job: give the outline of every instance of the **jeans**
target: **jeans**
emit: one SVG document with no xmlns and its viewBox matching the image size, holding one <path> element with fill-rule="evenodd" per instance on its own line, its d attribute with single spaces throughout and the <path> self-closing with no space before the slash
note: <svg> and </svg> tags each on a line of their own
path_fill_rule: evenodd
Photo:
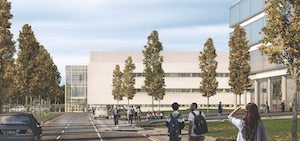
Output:
<svg viewBox="0 0 300 141">
<path fill-rule="evenodd" d="M 119 116 L 118 115 L 114 115 L 114 124 L 117 125 L 118 124 Z"/>
<path fill-rule="evenodd" d="M 169 141 L 181 141 L 181 136 L 177 136 L 171 135 L 169 137 Z"/>
</svg>

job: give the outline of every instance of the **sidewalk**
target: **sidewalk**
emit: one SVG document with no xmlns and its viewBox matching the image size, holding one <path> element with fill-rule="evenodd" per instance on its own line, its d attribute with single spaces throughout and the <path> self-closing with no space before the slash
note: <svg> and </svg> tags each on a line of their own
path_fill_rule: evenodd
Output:
<svg viewBox="0 0 300 141">
<path fill-rule="evenodd" d="M 154 141 L 169 141 L 168 132 L 167 133 L 167 128 L 154 128 L 150 129 L 143 129 L 139 130 L 139 133 L 145 136 Z M 188 135 L 187 131 L 183 130 L 182 129 L 182 133 L 183 135 L 181 140 L 184 141 L 188 141 Z M 218 140 L 212 137 L 206 136 L 205 136 L 205 141 L 216 141 Z"/>
<path fill-rule="evenodd" d="M 118 129 L 117 127 L 116 129 L 114 125 L 113 124 L 113 120 L 107 120 L 104 122 L 101 120 L 94 120 L 94 121 L 98 126 L 101 130 L 110 131 L 129 132 L 136 132 L 146 137 L 147 137 L 153 141 L 169 141 L 169 137 L 168 135 L 167 128 L 162 128 L 144 127 L 136 127 L 136 124 L 134 123 L 131 125 L 126 122 L 128 121 L 122 121 L 124 120 L 119 121 Z M 187 141 L 188 139 L 188 135 L 187 131 L 183 130 L 182 131 L 182 141 Z M 216 141 L 216 139 L 215 138 L 206 136 L 205 139 L 205 141 Z"/>
</svg>

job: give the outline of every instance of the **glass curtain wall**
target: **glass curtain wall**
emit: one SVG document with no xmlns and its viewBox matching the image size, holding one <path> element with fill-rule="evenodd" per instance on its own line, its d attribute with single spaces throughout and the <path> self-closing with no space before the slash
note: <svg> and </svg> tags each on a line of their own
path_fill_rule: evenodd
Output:
<svg viewBox="0 0 300 141">
<path fill-rule="evenodd" d="M 66 66 L 66 76 L 65 95 L 65 106 L 66 112 L 82 112 L 86 111 L 87 107 L 87 66 Z"/>
</svg>

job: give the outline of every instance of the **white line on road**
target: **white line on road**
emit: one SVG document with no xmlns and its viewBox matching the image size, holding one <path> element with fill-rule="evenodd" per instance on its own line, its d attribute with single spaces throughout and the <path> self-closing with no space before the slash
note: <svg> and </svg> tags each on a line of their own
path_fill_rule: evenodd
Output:
<svg viewBox="0 0 300 141">
<path fill-rule="evenodd" d="M 90 116 L 89 117 L 91 122 L 100 140 L 103 141 L 103 140 L 96 126 Z"/>
<path fill-rule="evenodd" d="M 60 135 L 55 139 L 58 140 L 60 139 Z"/>
<path fill-rule="evenodd" d="M 64 128 L 61 132 L 61 134 L 64 134 L 65 130 L 69 128 L 68 127 L 72 124 L 73 119 L 67 124 L 66 128 L 65 126 Z M 61 136 L 60 134 L 59 136 L 57 136 L 56 140 L 60 140 Z"/>
</svg>

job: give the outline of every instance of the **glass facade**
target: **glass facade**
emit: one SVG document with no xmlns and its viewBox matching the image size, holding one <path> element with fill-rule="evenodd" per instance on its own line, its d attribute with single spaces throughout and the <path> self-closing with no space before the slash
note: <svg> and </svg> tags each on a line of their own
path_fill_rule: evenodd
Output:
<svg viewBox="0 0 300 141">
<path fill-rule="evenodd" d="M 266 22 L 265 18 L 263 18 L 265 17 L 261 18 L 245 26 L 244 25 L 245 32 L 246 30 L 246 35 L 249 42 L 249 46 L 250 44 L 251 46 L 257 44 L 263 39 L 262 28 L 265 26 Z"/>
<path fill-rule="evenodd" d="M 254 50 L 256 51 L 251 51 L 250 54 L 251 58 L 250 63 L 251 69 L 251 73 L 263 72 L 268 71 L 279 69 L 285 68 L 283 67 L 285 66 L 281 64 L 277 64 L 273 63 L 272 64 L 267 62 L 266 59 L 265 55 L 261 55 L 263 54 L 259 51 L 261 50 Z"/>
<path fill-rule="evenodd" d="M 263 38 L 262 29 L 266 24 L 266 20 L 263 14 L 265 8 L 264 4 L 266 0 L 232 0 L 233 3 L 230 9 L 230 26 L 232 27 L 239 24 L 245 29 L 247 38 L 249 42 L 249 45 L 253 47 L 250 53 L 251 59 L 250 57 L 251 74 L 253 77 L 252 83 L 252 87 L 249 92 L 250 92 L 250 100 L 257 103 L 258 107 L 263 109 L 264 105 L 266 101 L 270 104 L 270 110 L 280 110 L 280 107 L 277 105 L 280 105 L 281 101 L 291 101 L 292 98 L 291 91 L 294 86 L 291 84 L 291 80 L 289 79 L 284 71 L 285 66 L 281 64 L 269 63 L 266 56 L 262 54 L 260 50 L 256 48 L 259 44 Z"/>
<path fill-rule="evenodd" d="M 66 66 L 66 76 L 65 95 L 65 111 L 68 112 L 76 112 L 85 111 L 87 104 L 87 66 Z"/>
<path fill-rule="evenodd" d="M 200 73 L 165 73 L 164 77 L 200 77 Z M 229 77 L 229 73 L 218 73 L 217 72 L 216 77 Z M 134 73 L 135 77 L 143 77 L 143 73 Z"/>
<path fill-rule="evenodd" d="M 239 24 L 248 20 L 258 14 L 264 11 L 264 7 L 265 0 L 241 0 L 233 5 L 230 9 L 230 26 L 232 27 L 235 25 Z M 243 27 L 245 29 L 247 38 L 250 46 L 257 44 L 263 39 L 263 35 L 261 31 L 261 29 L 265 26 L 266 22 L 265 17 L 262 17 L 248 24 Z"/>
<path fill-rule="evenodd" d="M 247 20 L 248 19 L 262 12 L 264 12 L 263 11 L 265 7 L 264 5 L 266 0 L 241 0 L 233 5 L 230 9 L 230 26 L 232 27 L 235 25 Z"/>
<path fill-rule="evenodd" d="M 166 93 L 170 94 L 175 93 L 180 93 L 184 94 L 188 93 L 190 94 L 195 93 L 193 94 L 198 94 L 200 93 L 200 89 L 190 88 L 166 88 L 165 91 L 166 89 Z M 226 89 L 225 88 L 223 89 L 221 88 L 216 90 L 218 91 L 216 92 L 221 93 L 225 93 L 230 92 L 230 88 Z M 136 89 L 136 92 L 139 93 L 144 93 L 146 92 L 141 89 Z"/>
</svg>

